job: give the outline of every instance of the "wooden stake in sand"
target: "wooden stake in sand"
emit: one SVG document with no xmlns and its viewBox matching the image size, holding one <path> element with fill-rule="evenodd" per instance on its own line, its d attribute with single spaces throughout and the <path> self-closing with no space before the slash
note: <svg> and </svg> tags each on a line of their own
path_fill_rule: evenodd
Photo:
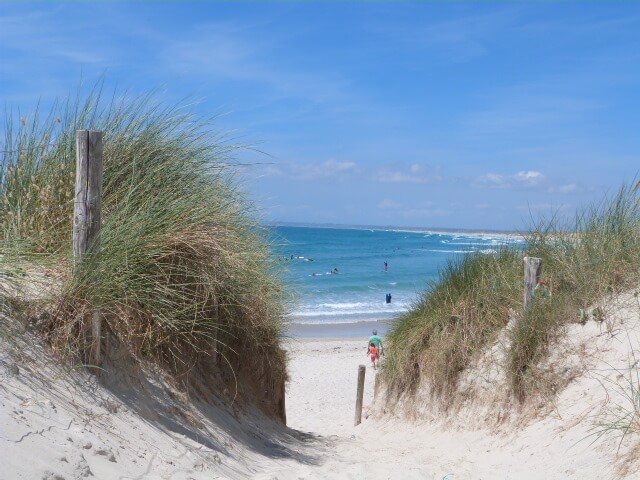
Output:
<svg viewBox="0 0 640 480">
<path fill-rule="evenodd" d="M 358 370 L 357 390 L 357 394 L 355 412 L 355 419 L 354 426 L 361 424 L 362 410 L 364 389 L 364 385 L 366 368 L 364 365 L 359 365 Z"/>
<path fill-rule="evenodd" d="M 524 309 L 525 311 L 534 295 L 534 291 L 539 282 L 542 274 L 542 259 L 534 257 L 524 257 Z"/>
<path fill-rule="evenodd" d="M 78 130 L 76 138 L 76 177 L 73 228 L 74 269 L 78 267 L 84 254 L 91 248 L 96 253 L 99 248 L 99 235 L 101 220 L 101 204 L 103 177 L 103 150 L 102 131 Z M 101 337 L 101 320 L 99 312 L 95 311 L 92 315 L 89 341 L 92 345 L 90 358 L 87 360 L 97 366 L 101 363 L 100 343 Z"/>
</svg>

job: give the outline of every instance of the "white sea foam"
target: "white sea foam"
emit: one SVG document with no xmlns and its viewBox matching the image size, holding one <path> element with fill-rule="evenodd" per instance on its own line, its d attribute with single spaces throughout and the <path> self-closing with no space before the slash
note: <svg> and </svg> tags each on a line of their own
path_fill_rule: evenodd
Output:
<svg viewBox="0 0 640 480">
<path fill-rule="evenodd" d="M 435 250 L 427 250 L 428 252 L 441 253 L 472 253 L 476 251 L 477 250 L 447 250 L 443 249 L 441 250 L 437 250 L 433 249 Z"/>
<path fill-rule="evenodd" d="M 347 303 L 321 303 L 316 306 L 319 308 L 326 308 L 339 310 L 344 309 L 351 309 L 365 307 L 371 304 L 364 302 L 349 302 Z"/>
<path fill-rule="evenodd" d="M 341 319 L 340 323 L 350 323 L 350 321 L 346 321 L 348 317 L 361 317 L 365 315 L 373 318 L 393 314 L 405 312 L 408 308 L 408 304 L 404 302 L 398 301 L 387 304 L 383 301 L 374 301 L 370 302 L 354 302 L 332 303 L 321 303 L 308 305 L 304 305 L 292 312 L 291 316 L 300 318 L 317 317 L 337 317 Z"/>
</svg>

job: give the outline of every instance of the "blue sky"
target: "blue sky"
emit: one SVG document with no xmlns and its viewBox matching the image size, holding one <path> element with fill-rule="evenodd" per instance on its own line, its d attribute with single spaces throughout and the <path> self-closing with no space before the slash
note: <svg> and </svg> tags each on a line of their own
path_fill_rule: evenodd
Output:
<svg viewBox="0 0 640 480">
<path fill-rule="evenodd" d="M 159 98 L 171 104 L 185 97 L 202 99 L 194 108 L 205 115 L 222 114 L 217 125 L 241 143 L 255 146 L 268 155 L 245 150 L 238 159 L 252 166 L 243 169 L 246 188 L 270 221 L 492 229 L 522 229 L 531 215 L 559 210 L 569 213 L 636 178 L 640 163 L 640 7 L 630 2 L 536 2 L 305 3 L 41 2 L 1 2 L 0 7 L 0 91 L 4 105 L 25 111 L 75 90 L 81 79 L 89 86 L 104 75 L 107 87 L 138 93 L 159 88 Z"/>
</svg>

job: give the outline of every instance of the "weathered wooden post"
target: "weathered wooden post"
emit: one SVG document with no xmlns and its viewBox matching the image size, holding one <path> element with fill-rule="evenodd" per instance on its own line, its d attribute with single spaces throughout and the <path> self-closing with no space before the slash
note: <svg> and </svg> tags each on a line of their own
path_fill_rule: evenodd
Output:
<svg viewBox="0 0 640 480">
<path fill-rule="evenodd" d="M 525 311 L 534 295 L 534 291 L 540 280 L 542 272 L 542 259 L 534 257 L 524 257 L 524 309 Z"/>
<path fill-rule="evenodd" d="M 91 247 L 93 253 L 99 253 L 99 235 L 101 220 L 101 206 L 103 175 L 103 149 L 102 132 L 89 130 L 78 130 L 76 137 L 76 175 L 73 232 L 74 269 L 77 269 L 84 256 Z M 101 320 L 99 311 L 94 311 L 92 315 L 90 332 L 87 332 L 92 346 L 90 360 L 97 367 L 101 362 L 100 342 L 101 338 Z"/>
<path fill-rule="evenodd" d="M 286 415 L 286 383 L 284 379 L 280 383 L 279 395 L 278 410 L 278 415 L 285 426 L 287 422 Z"/>
<path fill-rule="evenodd" d="M 363 365 L 359 365 L 358 370 L 357 388 L 357 392 L 355 412 L 355 417 L 354 426 L 361 424 L 362 411 L 364 388 L 365 375 L 366 367 Z"/>
</svg>

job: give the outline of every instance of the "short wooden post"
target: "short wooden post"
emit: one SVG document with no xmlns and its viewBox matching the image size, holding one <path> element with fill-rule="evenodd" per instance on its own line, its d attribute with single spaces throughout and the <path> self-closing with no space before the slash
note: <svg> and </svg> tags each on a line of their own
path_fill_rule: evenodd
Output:
<svg viewBox="0 0 640 480">
<path fill-rule="evenodd" d="M 278 409 L 278 415 L 285 426 L 287 422 L 286 415 L 286 384 L 285 380 L 282 380 L 280 385 Z"/>
<path fill-rule="evenodd" d="M 74 268 L 77 269 L 84 255 L 91 249 L 94 254 L 99 251 L 99 235 L 101 220 L 101 207 L 103 176 L 103 149 L 102 132 L 87 130 L 78 130 L 76 137 L 76 176 L 73 229 Z M 100 365 L 101 361 L 100 343 L 101 339 L 101 317 L 97 310 L 92 313 L 90 339 L 92 345 L 90 361 L 95 365 Z"/>
<path fill-rule="evenodd" d="M 542 259 L 534 257 L 524 257 L 524 310 L 526 310 L 534 295 L 534 291 L 540 280 L 542 273 Z"/>
<path fill-rule="evenodd" d="M 364 387 L 366 367 L 363 365 L 359 365 L 358 369 L 357 392 L 355 412 L 355 417 L 354 426 L 361 424 Z"/>
</svg>

